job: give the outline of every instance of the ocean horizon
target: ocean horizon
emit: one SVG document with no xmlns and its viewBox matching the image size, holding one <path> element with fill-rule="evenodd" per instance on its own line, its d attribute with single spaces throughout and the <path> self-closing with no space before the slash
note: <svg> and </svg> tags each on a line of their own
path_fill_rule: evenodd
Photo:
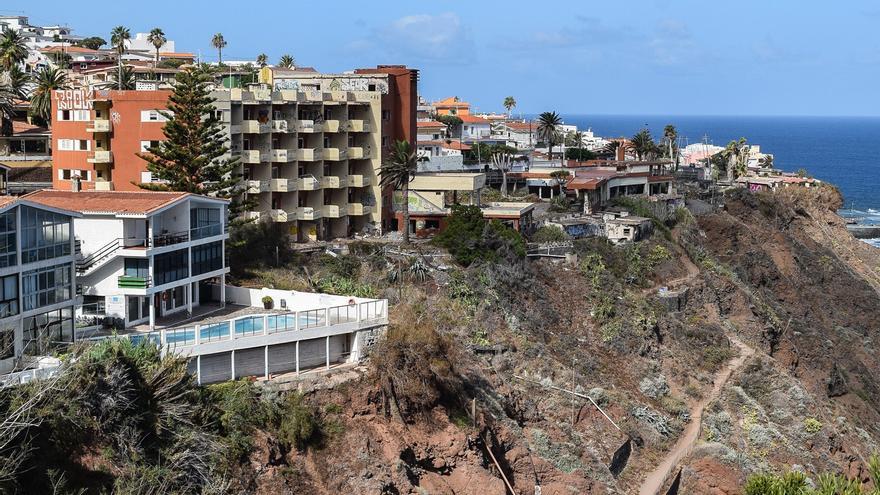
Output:
<svg viewBox="0 0 880 495">
<path fill-rule="evenodd" d="M 580 130 L 591 129 L 598 137 L 630 137 L 646 125 L 656 140 L 661 137 L 665 124 L 675 125 L 684 145 L 702 142 L 704 138 L 711 144 L 723 146 L 732 140 L 744 137 L 753 145 L 760 145 L 763 152 L 774 154 L 774 167 L 792 173 L 802 168 L 814 177 L 833 184 L 839 188 L 844 198 L 845 207 L 880 222 L 880 162 L 874 150 L 880 149 L 880 117 L 858 116 L 847 117 L 807 116 L 724 116 L 600 115 L 560 114 L 566 124 L 577 125 Z"/>
</svg>

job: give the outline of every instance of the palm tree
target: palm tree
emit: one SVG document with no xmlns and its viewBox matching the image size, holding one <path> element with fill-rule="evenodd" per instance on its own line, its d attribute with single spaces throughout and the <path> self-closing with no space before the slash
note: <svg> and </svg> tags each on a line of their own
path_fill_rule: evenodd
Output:
<svg viewBox="0 0 880 495">
<path fill-rule="evenodd" d="M 35 82 L 36 87 L 34 89 L 31 101 L 31 110 L 32 114 L 39 117 L 45 121 L 51 127 L 51 104 L 52 92 L 56 90 L 68 89 L 67 79 L 65 72 L 59 69 L 45 67 L 36 75 Z"/>
<path fill-rule="evenodd" d="M 279 61 L 278 66 L 282 68 L 289 69 L 293 68 L 295 65 L 295 60 L 291 55 L 286 54 L 281 57 Z"/>
<path fill-rule="evenodd" d="M 222 65 L 222 49 L 226 47 L 227 43 L 223 37 L 222 33 L 216 33 L 212 38 L 211 45 L 218 50 L 218 63 Z"/>
<path fill-rule="evenodd" d="M 121 79 L 119 79 L 120 76 L 115 74 L 111 76 L 111 82 L 106 85 L 109 87 L 115 87 L 120 90 L 134 90 L 136 87 L 136 76 L 132 67 L 128 66 L 124 66 L 121 73 Z"/>
<path fill-rule="evenodd" d="M 28 93 L 27 86 L 31 79 L 31 75 L 22 71 L 18 65 L 14 66 L 5 73 L 5 81 L 0 77 L 0 84 L 5 84 L 12 93 L 15 98 L 21 100 L 28 99 Z"/>
<path fill-rule="evenodd" d="M 543 112 L 538 116 L 537 137 L 540 139 L 548 146 L 548 156 L 551 161 L 552 159 L 552 149 L 555 144 L 557 144 L 559 136 L 558 129 L 562 122 L 561 117 L 555 112 Z"/>
<path fill-rule="evenodd" d="M 650 132 L 646 127 L 634 135 L 630 140 L 628 145 L 628 149 L 635 153 L 638 161 L 640 161 L 652 155 L 656 155 L 658 150 L 657 146 L 652 137 Z"/>
<path fill-rule="evenodd" d="M 265 55 L 264 53 L 257 56 L 256 61 L 257 65 L 258 65 L 262 68 L 266 66 L 268 58 L 266 54 Z"/>
<path fill-rule="evenodd" d="M 409 244 L 409 184 L 417 170 L 419 159 L 417 150 L 412 148 L 409 142 L 404 140 L 400 140 L 395 142 L 390 151 L 388 161 L 383 164 L 379 170 L 381 186 L 390 186 L 395 190 L 401 190 L 402 194 L 403 228 L 404 243 Z"/>
<path fill-rule="evenodd" d="M 748 147 L 746 137 L 742 137 L 738 140 L 730 141 L 725 148 L 719 153 L 726 163 L 726 174 L 728 180 L 734 180 L 738 177 L 745 175 L 747 170 L 747 165 Z"/>
<path fill-rule="evenodd" d="M 678 167 L 678 158 L 676 153 L 677 147 L 676 141 L 678 140 L 677 131 L 674 125 L 669 124 L 664 127 L 664 141 L 666 145 L 666 149 L 664 151 L 667 157 L 673 160 L 676 171 Z"/>
<path fill-rule="evenodd" d="M 612 140 L 604 145 L 601 151 L 602 154 L 611 155 L 613 161 L 617 159 L 618 150 L 621 146 L 621 142 L 618 140 Z"/>
<path fill-rule="evenodd" d="M 164 46 L 167 41 L 166 37 L 162 29 L 157 27 L 152 29 L 149 34 L 147 39 L 149 43 L 153 45 L 155 49 L 155 54 L 154 69 L 156 69 L 158 65 L 159 61 L 159 51 L 162 46 Z"/>
<path fill-rule="evenodd" d="M 8 71 L 14 66 L 16 66 L 26 59 L 27 55 L 27 48 L 25 39 L 20 33 L 7 28 L 4 28 L 0 42 L 0 67 Z"/>
<path fill-rule="evenodd" d="M 516 107 L 516 101 L 514 97 L 512 96 L 508 96 L 504 98 L 503 106 L 507 109 L 508 113 L 508 120 L 511 116 L 511 113 L 512 109 Z"/>
<path fill-rule="evenodd" d="M 118 65 L 117 77 L 117 81 L 123 81 L 123 58 L 126 48 L 126 41 L 130 40 L 130 32 L 128 28 L 123 26 L 116 26 L 111 32 L 111 45 L 116 49 Z"/>
</svg>

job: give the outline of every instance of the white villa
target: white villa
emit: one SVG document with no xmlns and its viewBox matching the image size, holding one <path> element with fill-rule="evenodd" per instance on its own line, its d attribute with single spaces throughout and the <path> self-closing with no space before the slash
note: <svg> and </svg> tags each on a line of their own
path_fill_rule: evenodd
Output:
<svg viewBox="0 0 880 495">
<path fill-rule="evenodd" d="M 82 287 L 83 307 L 80 313 L 103 307 L 106 315 L 120 320 L 124 328 L 145 324 L 154 329 L 158 319 L 181 312 L 192 315 L 194 307 L 211 301 L 212 294 L 207 284 L 215 281 L 225 287 L 225 277 L 229 270 L 224 259 L 224 244 L 228 238 L 226 223 L 228 201 L 194 194 L 173 192 L 73 191 L 42 190 L 26 195 L 28 200 L 47 207 L 68 209 L 80 213 L 74 222 L 81 255 L 77 262 L 77 284 Z"/>
</svg>

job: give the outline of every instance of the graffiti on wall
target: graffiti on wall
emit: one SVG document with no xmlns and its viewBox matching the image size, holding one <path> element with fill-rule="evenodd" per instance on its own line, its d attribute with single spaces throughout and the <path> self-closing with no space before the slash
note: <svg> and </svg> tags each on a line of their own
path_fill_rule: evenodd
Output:
<svg viewBox="0 0 880 495">
<path fill-rule="evenodd" d="M 93 90 L 77 89 L 68 89 L 70 90 L 55 91 L 54 96 L 57 102 L 57 106 L 58 110 L 91 110 L 93 106 L 94 95 Z"/>
<path fill-rule="evenodd" d="M 323 91 L 335 91 L 358 92 L 376 91 L 382 94 L 388 94 L 388 88 L 387 82 L 380 79 L 366 78 L 335 78 L 331 80 L 321 79 L 313 79 L 301 82 L 300 80 L 286 79 L 275 79 L 273 83 L 274 90 L 278 91 L 283 90 L 288 90 L 299 91 L 302 85 L 307 84 L 312 87 L 319 85 Z"/>
</svg>

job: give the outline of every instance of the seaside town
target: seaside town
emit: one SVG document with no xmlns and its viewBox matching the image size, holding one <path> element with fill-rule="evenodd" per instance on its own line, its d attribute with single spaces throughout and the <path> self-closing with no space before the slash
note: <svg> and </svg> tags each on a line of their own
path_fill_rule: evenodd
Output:
<svg viewBox="0 0 880 495">
<path fill-rule="evenodd" d="M 533 493 L 671 493 L 711 493 L 677 490 L 694 473 L 681 465 L 696 445 L 731 434 L 728 406 L 751 416 L 750 440 L 762 413 L 752 398 L 724 406 L 721 387 L 758 348 L 734 329 L 769 324 L 774 330 L 755 331 L 797 365 L 790 329 L 796 313 L 781 311 L 746 286 L 748 271 L 723 267 L 737 259 L 765 262 L 746 241 L 801 251 L 775 234 L 735 237 L 716 216 L 742 214 L 741 224 L 756 229 L 809 217 L 811 233 L 825 236 L 833 221 L 769 204 L 767 199 L 829 194 L 830 187 L 803 170 L 787 173 L 776 167 L 772 151 L 744 138 L 722 143 L 680 136 L 673 121 L 663 129 L 635 128 L 629 136 L 603 136 L 563 121 L 564 107 L 523 117 L 516 94 L 499 93 L 494 111 L 476 111 L 467 94 L 424 94 L 419 83 L 432 77 L 432 68 L 390 64 L 324 73 L 320 59 L 301 66 L 293 52 L 274 61 L 259 53 L 249 60 L 227 60 L 224 34 L 210 37 L 217 56 L 207 61 L 158 27 L 142 34 L 120 25 L 95 34 L 60 25 L 35 26 L 26 15 L 0 16 L 0 228 L 0 295 L 0 371 L 5 412 L 14 390 L 36 390 L 29 400 L 41 403 L 57 389 L 98 379 L 94 394 L 69 414 L 91 418 L 72 432 L 94 443 L 87 451 L 64 445 L 30 412 L 0 429 L 0 484 L 35 494 L 57 486 L 87 487 L 89 473 L 100 473 L 99 487 L 121 493 L 312 493 L 296 487 L 323 486 L 313 493 Z M 426 430 L 398 453 L 399 471 L 368 463 L 343 475 L 331 465 L 349 447 L 367 459 L 406 441 L 399 428 L 414 427 L 443 406 L 445 438 Z M 206 440 L 171 438 L 166 431 L 177 423 L 189 435 L 202 435 L 195 410 L 143 404 L 178 400 L 184 383 L 221 402 Z M 628 372 L 642 403 L 598 378 L 616 353 L 654 360 Z M 236 451 L 233 473 L 251 484 L 208 490 L 218 471 L 183 456 L 202 450 L 210 457 Z M 359 415 L 381 415 L 401 422 L 339 448 Z M 662 360 L 664 338 L 683 339 L 707 354 L 670 364 Z M 266 393 L 286 394 L 268 409 L 239 410 L 232 388 L 261 404 Z M 144 424 L 127 422 L 139 407 L 156 407 L 156 431 L 136 433 Z M 539 362 L 552 347 L 573 348 L 583 344 L 582 351 L 553 365 Z M 804 410 L 809 431 L 830 427 L 835 419 Z M 830 277 L 843 269 L 827 254 L 810 266 Z M 80 464 L 65 476 L 47 465 L 65 454 Z M 367 399 L 345 386 L 375 379 L 379 384 Z M 741 480 L 766 468 L 767 454 L 746 464 Z M 45 461 L 12 451 L 27 438 L 30 453 L 53 452 Z M 533 403 L 524 391 L 557 396 L 551 405 Z M 559 302 L 568 296 L 580 312 L 565 319 Z M 157 398 L 118 395 L 148 385 Z M 174 457 L 174 466 L 148 465 L 154 454 Z M 844 223 L 835 226 L 864 238 L 878 235 Z M 266 423 L 246 431 L 234 413 Z M 555 325 L 536 321 L 543 307 L 554 314 Z M 771 451 L 784 435 L 750 448 Z M 563 292 L 533 294 L 536 282 Z M 443 335 L 439 328 L 458 324 L 464 333 Z M 690 329 L 699 323 L 714 329 L 709 337 Z M 412 373 L 412 362 L 430 363 L 429 371 Z M 21 475 L 23 466 L 36 466 L 36 479 Z M 594 433 L 604 436 L 601 444 L 582 444 Z M 134 488 L 138 479 L 163 488 Z M 102 429 L 113 421 L 121 422 L 111 435 Z M 171 474 L 191 462 L 187 475 Z M 484 488 L 466 487 L 471 476 Z M 450 313 L 430 318 L 434 307 Z M 553 416 L 553 427 L 536 424 Z"/>
</svg>

